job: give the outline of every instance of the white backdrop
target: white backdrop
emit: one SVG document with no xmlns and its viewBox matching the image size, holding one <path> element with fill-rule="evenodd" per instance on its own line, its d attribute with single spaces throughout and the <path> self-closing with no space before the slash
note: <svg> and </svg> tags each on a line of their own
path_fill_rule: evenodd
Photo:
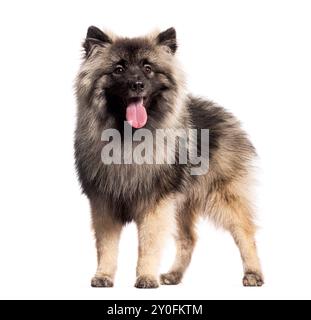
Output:
<svg viewBox="0 0 311 320">
<path fill-rule="evenodd" d="M 0 142 L 0 298 L 24 298 L 167 299 L 171 298 L 196 299 L 310 298 L 311 270 L 310 246 L 311 236 L 310 173 L 311 57 L 311 9 L 309 1 L 205 1 L 117 1 L 14 1 L 0 3 Z M 81 54 L 80 45 L 89 25 L 105 27 L 123 35 L 141 35 L 155 28 L 163 29 L 173 26 L 177 29 L 179 44 L 179 57 L 188 75 L 188 85 L 191 92 L 213 99 L 228 108 L 241 119 L 260 155 L 259 186 L 257 192 L 258 221 L 261 227 L 257 237 L 266 283 L 263 288 L 245 288 L 241 287 L 242 267 L 238 251 L 229 235 L 204 222 L 199 225 L 200 239 L 191 265 L 182 285 L 146 291 L 134 289 L 137 240 L 135 226 L 129 225 L 123 233 L 115 289 L 90 289 L 90 279 L 95 271 L 96 259 L 87 199 L 81 195 L 74 168 L 73 149 L 73 135 L 75 120 L 75 101 L 73 93 L 73 81 L 79 66 Z M 173 257 L 172 241 L 165 252 L 162 269 L 167 270 Z"/>
</svg>

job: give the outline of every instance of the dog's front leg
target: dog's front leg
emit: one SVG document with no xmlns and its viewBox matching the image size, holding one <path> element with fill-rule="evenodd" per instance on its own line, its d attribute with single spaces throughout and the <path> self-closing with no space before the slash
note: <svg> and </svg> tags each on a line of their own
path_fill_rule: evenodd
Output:
<svg viewBox="0 0 311 320">
<path fill-rule="evenodd" d="M 98 260 L 98 265 L 96 273 L 91 282 L 92 287 L 112 287 L 117 267 L 117 259 L 120 236 L 123 225 L 118 221 L 112 217 L 102 204 L 91 200 L 92 216 L 93 226 L 95 234 Z"/>
<path fill-rule="evenodd" d="M 137 278 L 135 286 L 138 288 L 156 288 L 159 286 L 158 277 L 161 255 L 164 243 L 169 233 L 172 220 L 174 216 L 174 203 L 172 199 L 167 199 L 160 202 L 159 204 L 137 220 L 139 242 L 139 246 L 137 270 Z"/>
</svg>

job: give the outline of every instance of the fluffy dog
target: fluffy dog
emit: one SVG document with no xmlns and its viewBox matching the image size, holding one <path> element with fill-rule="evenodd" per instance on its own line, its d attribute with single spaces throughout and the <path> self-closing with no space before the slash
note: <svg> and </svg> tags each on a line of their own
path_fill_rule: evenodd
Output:
<svg viewBox="0 0 311 320">
<path fill-rule="evenodd" d="M 262 286 L 263 278 L 256 250 L 252 203 L 248 191 L 251 184 L 252 161 L 256 155 L 255 150 L 234 116 L 215 103 L 191 96 L 186 91 L 183 74 L 178 65 L 175 53 L 177 49 L 176 33 L 173 28 L 159 33 L 137 38 L 125 38 L 109 35 L 95 27 L 90 27 L 83 45 L 85 55 L 76 82 L 76 90 L 78 109 L 75 143 L 76 168 L 83 190 L 90 202 L 98 255 L 98 269 L 91 283 L 93 287 L 112 287 L 117 265 L 118 244 L 122 227 L 127 223 L 133 221 L 137 224 L 139 241 L 136 288 L 157 288 L 159 284 L 172 285 L 179 284 L 189 264 L 196 241 L 195 224 L 200 215 L 207 217 L 231 233 L 240 250 L 244 269 L 243 285 L 248 286 Z M 120 133 L 121 152 L 125 153 L 127 134 L 124 129 L 124 122 L 131 126 L 133 134 L 141 130 L 148 130 L 154 137 L 157 130 L 169 128 L 173 132 L 180 129 L 209 129 L 209 170 L 200 176 L 191 174 L 192 163 L 139 163 L 105 163 L 102 158 L 102 150 L 109 142 L 102 139 L 102 131 L 113 129 Z M 176 240 L 177 252 L 175 261 L 170 271 L 159 278 L 158 271 L 162 249 L 172 222 L 176 224 Z M 198 134 L 197 139 L 189 139 L 190 147 L 203 144 Z M 176 143 L 166 153 L 176 152 Z M 157 146 L 154 139 L 151 150 L 155 150 Z"/>
</svg>

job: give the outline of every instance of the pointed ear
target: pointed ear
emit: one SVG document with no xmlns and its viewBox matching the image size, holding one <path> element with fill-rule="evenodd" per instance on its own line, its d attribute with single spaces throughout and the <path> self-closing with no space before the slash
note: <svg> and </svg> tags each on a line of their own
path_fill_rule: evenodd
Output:
<svg viewBox="0 0 311 320">
<path fill-rule="evenodd" d="M 161 32 L 157 37 L 156 40 L 159 45 L 167 46 L 172 54 L 175 54 L 177 47 L 176 32 L 174 28 L 170 28 L 165 31 Z"/>
<path fill-rule="evenodd" d="M 102 31 L 98 28 L 94 26 L 90 26 L 88 29 L 86 38 L 83 44 L 83 48 L 84 46 L 86 56 L 88 56 L 93 46 L 96 45 L 104 46 L 112 43 L 112 41 L 109 36 Z"/>
</svg>

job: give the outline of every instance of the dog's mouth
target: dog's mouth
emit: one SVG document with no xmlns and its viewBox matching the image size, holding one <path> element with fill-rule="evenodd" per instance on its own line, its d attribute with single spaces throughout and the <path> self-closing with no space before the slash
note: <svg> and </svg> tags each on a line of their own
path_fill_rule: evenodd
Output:
<svg viewBox="0 0 311 320">
<path fill-rule="evenodd" d="M 144 97 L 134 97 L 129 99 L 128 99 L 127 103 L 126 112 L 126 119 L 129 124 L 136 129 L 141 128 L 146 125 L 147 119 L 147 114 L 145 106 L 146 104 L 146 98 Z"/>
</svg>

